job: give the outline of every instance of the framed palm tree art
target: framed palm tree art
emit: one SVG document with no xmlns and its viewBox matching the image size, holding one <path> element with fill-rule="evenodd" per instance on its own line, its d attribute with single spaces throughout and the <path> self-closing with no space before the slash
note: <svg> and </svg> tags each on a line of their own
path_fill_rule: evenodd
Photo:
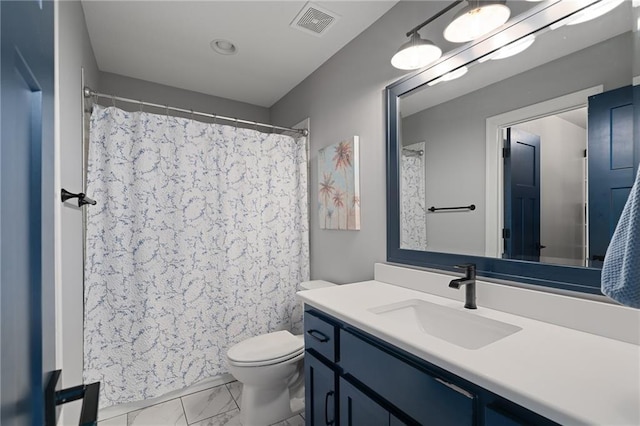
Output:
<svg viewBox="0 0 640 426">
<path fill-rule="evenodd" d="M 318 203 L 319 223 L 321 229 L 346 230 L 360 230 L 360 199 L 359 176 L 359 136 L 354 136 L 346 140 L 320 149 L 318 153 Z"/>
</svg>

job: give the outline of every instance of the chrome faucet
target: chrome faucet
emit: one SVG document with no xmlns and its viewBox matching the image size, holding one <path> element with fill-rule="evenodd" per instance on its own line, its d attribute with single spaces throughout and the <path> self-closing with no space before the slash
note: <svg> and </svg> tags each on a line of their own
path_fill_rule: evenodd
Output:
<svg viewBox="0 0 640 426">
<path fill-rule="evenodd" d="M 468 309 L 477 309 L 476 300 L 476 264 L 464 264 L 462 265 L 456 265 L 455 268 L 460 269 L 465 269 L 465 277 L 453 280 L 449 284 L 449 288 L 459 289 L 463 286 L 465 286 L 465 303 L 464 307 Z"/>
</svg>

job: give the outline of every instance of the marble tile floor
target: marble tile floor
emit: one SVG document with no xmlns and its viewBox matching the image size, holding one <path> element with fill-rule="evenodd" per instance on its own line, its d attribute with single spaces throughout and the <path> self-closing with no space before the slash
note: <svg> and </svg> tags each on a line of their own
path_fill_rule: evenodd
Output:
<svg viewBox="0 0 640 426">
<path fill-rule="evenodd" d="M 177 398 L 111 418 L 99 421 L 97 426 L 220 426 L 224 425 L 231 426 L 243 426 L 240 420 L 240 407 L 241 385 L 238 381 L 217 386 Z M 304 426 L 305 422 L 303 414 L 298 414 L 277 424 L 273 426 Z"/>
</svg>

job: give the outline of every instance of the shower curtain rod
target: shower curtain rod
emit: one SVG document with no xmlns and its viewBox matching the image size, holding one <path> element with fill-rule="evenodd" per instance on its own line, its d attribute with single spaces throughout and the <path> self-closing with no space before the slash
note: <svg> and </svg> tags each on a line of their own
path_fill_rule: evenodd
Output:
<svg viewBox="0 0 640 426">
<path fill-rule="evenodd" d="M 159 108 L 179 112 L 213 118 L 216 120 L 222 120 L 246 124 L 273 129 L 293 132 L 302 134 L 304 136 L 308 136 L 308 129 L 299 129 L 277 126 L 269 124 L 229 117 L 213 114 L 195 111 L 171 106 L 152 103 L 134 99 L 121 97 L 97 92 L 86 86 L 85 85 L 83 92 L 85 98 L 98 97 L 106 98 L 123 102 L 139 104 L 139 105 Z"/>
</svg>

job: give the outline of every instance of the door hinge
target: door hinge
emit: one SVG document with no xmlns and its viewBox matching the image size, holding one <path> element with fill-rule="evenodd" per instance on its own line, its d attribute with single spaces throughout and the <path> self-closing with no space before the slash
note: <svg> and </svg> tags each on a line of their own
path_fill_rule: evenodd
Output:
<svg viewBox="0 0 640 426">
<path fill-rule="evenodd" d="M 587 149 L 584 149 L 584 153 L 583 154 L 584 158 L 587 158 Z"/>
<path fill-rule="evenodd" d="M 504 238 L 505 239 L 510 238 L 510 229 L 504 228 L 503 228 L 502 233 L 502 238 Z"/>
<path fill-rule="evenodd" d="M 502 157 L 505 158 L 509 158 L 510 156 L 510 148 L 503 148 L 502 151 Z"/>
</svg>

